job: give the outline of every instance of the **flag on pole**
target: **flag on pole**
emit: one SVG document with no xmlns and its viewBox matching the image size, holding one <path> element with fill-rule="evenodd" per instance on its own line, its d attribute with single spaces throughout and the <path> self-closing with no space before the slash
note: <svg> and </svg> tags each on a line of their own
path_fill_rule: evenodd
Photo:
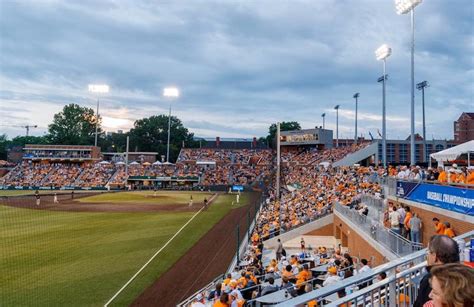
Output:
<svg viewBox="0 0 474 307">
<path fill-rule="evenodd" d="M 378 134 L 382 139 L 382 136 L 379 129 L 377 129 Z"/>
</svg>

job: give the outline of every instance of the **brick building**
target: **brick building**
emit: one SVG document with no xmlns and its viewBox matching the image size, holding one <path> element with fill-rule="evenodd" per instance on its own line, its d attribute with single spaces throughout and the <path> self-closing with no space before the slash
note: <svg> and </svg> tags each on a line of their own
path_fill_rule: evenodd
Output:
<svg viewBox="0 0 474 307">
<path fill-rule="evenodd" d="M 463 112 L 460 116 L 457 121 L 454 121 L 454 140 L 459 143 L 462 143 L 467 142 L 471 140 L 474 140 L 474 112 Z"/>
</svg>

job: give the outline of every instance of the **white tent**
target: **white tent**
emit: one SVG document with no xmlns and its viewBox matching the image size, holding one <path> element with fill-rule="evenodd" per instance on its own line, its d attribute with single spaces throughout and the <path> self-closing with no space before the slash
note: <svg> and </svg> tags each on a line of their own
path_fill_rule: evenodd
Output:
<svg viewBox="0 0 474 307">
<path fill-rule="evenodd" d="M 104 160 L 104 161 L 99 162 L 99 164 L 103 165 L 107 165 L 110 164 L 110 163 Z"/>
<path fill-rule="evenodd" d="M 135 161 L 133 162 L 131 162 L 130 165 L 139 165 L 139 163 Z"/>
<path fill-rule="evenodd" d="M 152 164 L 153 165 L 158 166 L 156 165 L 161 165 L 163 164 L 159 161 L 157 161 Z"/>
<path fill-rule="evenodd" d="M 116 162 L 115 165 L 125 165 L 125 162 L 119 161 L 120 162 Z"/>
<path fill-rule="evenodd" d="M 322 166 L 327 169 L 330 165 L 331 163 L 327 161 L 322 161 L 324 162 L 319 163 L 319 166 Z"/>
<path fill-rule="evenodd" d="M 216 163 L 215 161 L 198 161 L 200 160 L 196 161 L 196 165 L 214 165 L 215 167 Z"/>
<path fill-rule="evenodd" d="M 443 164 L 443 162 L 445 162 L 455 160 L 464 154 L 467 154 L 467 157 L 468 165 L 470 165 L 470 156 L 472 152 L 474 155 L 474 140 L 472 140 L 467 142 L 447 149 L 436 153 L 431 154 L 430 157 L 438 161 L 438 163 Z"/>
</svg>

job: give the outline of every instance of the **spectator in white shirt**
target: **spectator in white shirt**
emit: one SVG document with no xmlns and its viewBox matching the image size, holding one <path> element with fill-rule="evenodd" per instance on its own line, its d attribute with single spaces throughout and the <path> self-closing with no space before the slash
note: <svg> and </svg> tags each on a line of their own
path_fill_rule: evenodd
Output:
<svg viewBox="0 0 474 307">
<path fill-rule="evenodd" d="M 204 298 L 202 294 L 198 294 L 196 297 L 195 301 L 191 304 L 191 307 L 205 307 L 206 305 L 204 303 Z"/>
<path fill-rule="evenodd" d="M 323 281 L 323 286 L 327 286 L 338 282 L 342 279 L 337 274 L 337 268 L 335 267 L 331 267 L 329 268 L 328 269 L 328 273 L 326 278 L 324 282 Z"/>
<path fill-rule="evenodd" d="M 369 265 L 368 264 L 368 260 L 366 259 L 361 259 L 361 261 L 362 267 L 358 270 L 358 274 L 365 273 L 363 272 L 371 271 L 371 269 Z"/>
<path fill-rule="evenodd" d="M 400 234 L 400 215 L 398 211 L 396 211 L 396 207 L 390 207 L 389 212 L 389 217 L 391 228 L 391 230 L 398 234 Z"/>
</svg>

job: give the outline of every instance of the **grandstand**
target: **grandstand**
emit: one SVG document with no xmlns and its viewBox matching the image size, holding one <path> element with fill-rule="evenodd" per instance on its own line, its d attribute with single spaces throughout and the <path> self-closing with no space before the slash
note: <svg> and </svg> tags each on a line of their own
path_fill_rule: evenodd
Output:
<svg viewBox="0 0 474 307">
<path fill-rule="evenodd" d="M 334 306 L 359 305 L 412 306 L 419 295 L 420 280 L 426 273 L 426 247 L 431 237 L 437 234 L 455 236 L 461 247 L 460 259 L 468 265 L 474 265 L 468 254 L 470 242 L 474 237 L 474 213 L 471 208 L 474 197 L 474 168 L 450 168 L 451 178 L 447 183 L 440 182 L 431 169 L 392 167 L 385 169 L 378 167 L 349 166 L 329 167 L 365 150 L 373 145 L 365 143 L 344 148 L 288 150 L 282 154 L 282 192 L 272 190 L 252 224 L 253 230 L 244 239 L 228 271 L 184 301 L 178 306 L 187 306 L 197 301 L 210 306 L 220 299 L 215 289 L 221 289 L 219 293 L 230 293 L 230 299 L 249 306 L 275 305 L 280 306 Z M 397 217 L 396 229 L 390 224 L 393 211 L 403 213 L 403 218 Z M 446 230 L 434 222 L 436 218 L 446 225 Z M 435 193 L 449 195 L 438 198 L 429 196 Z M 286 258 L 281 253 L 281 245 L 286 253 Z M 419 230 L 418 238 L 413 235 Z M 420 222 L 422 227 L 415 229 Z"/>
<path fill-rule="evenodd" d="M 316 144 L 293 144 L 287 139 L 281 154 L 281 190 L 277 191 L 270 182 L 275 180 L 275 155 L 271 149 L 183 148 L 175 164 L 143 161 L 124 162 L 120 160 L 105 161 L 96 155 L 77 151 L 73 146 L 58 150 L 27 146 L 22 162 L 12 168 L 0 181 L 1 188 L 30 189 L 110 189 L 151 188 L 228 190 L 230 186 L 243 186 L 254 189 L 264 186 L 268 191 L 251 224 L 248 216 L 248 230 L 244 237 L 228 238 L 237 242 L 235 255 L 226 272 L 180 303 L 180 306 L 188 306 L 197 301 L 210 306 L 220 299 L 215 289 L 220 287 L 219 293 L 227 293 L 244 306 L 277 305 L 337 306 L 344 304 L 392 305 L 398 303 L 411 307 L 418 294 L 418 288 L 426 266 L 424 257 L 429 239 L 436 234 L 448 234 L 467 246 L 474 235 L 473 228 L 474 170 L 452 165 L 447 174 L 423 168 L 363 166 L 353 162 L 375 162 L 377 143 L 362 142 L 338 148 Z M 411 219 L 420 221 L 423 227 L 409 224 Z M 443 228 L 434 222 L 435 218 L 449 226 Z M 393 211 L 399 215 L 394 226 Z"/>
</svg>

